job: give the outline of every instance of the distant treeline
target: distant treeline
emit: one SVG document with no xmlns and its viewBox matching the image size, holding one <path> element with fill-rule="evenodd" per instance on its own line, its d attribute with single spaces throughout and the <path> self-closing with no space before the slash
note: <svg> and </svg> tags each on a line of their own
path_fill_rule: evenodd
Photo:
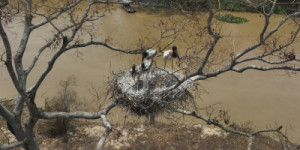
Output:
<svg viewBox="0 0 300 150">
<path fill-rule="evenodd" d="M 157 7 L 171 8 L 176 9 L 188 11 L 202 11 L 206 10 L 206 0 L 134 0 L 134 2 L 141 4 L 144 6 Z M 215 8 L 218 9 L 226 10 L 231 11 L 239 11 L 256 12 L 261 11 L 262 7 L 258 7 L 259 5 L 263 0 L 215 0 L 213 1 L 212 1 Z M 278 2 L 277 6 L 275 10 L 275 13 L 280 14 L 288 14 L 292 12 L 294 12 L 300 9 L 300 0 L 279 0 L 276 2 Z M 251 6 L 249 2 L 253 4 Z M 268 5 L 269 7 L 272 5 Z"/>
</svg>

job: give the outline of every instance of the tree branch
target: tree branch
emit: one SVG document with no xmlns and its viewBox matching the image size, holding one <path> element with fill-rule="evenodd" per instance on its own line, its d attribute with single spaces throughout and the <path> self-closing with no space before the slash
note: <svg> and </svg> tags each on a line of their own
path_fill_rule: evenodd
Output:
<svg viewBox="0 0 300 150">
<path fill-rule="evenodd" d="M 101 112 L 84 112 L 81 111 L 77 112 L 69 112 L 71 113 L 65 112 L 42 112 L 37 116 L 41 119 L 55 119 L 59 118 L 70 119 L 80 118 L 81 119 L 99 119 L 101 114 Z"/>
<path fill-rule="evenodd" d="M 26 73 L 29 74 L 30 72 L 34 67 L 36 63 L 39 58 L 39 56 L 43 53 L 45 49 L 49 47 L 57 40 L 58 40 L 58 35 L 59 35 L 63 36 L 61 38 L 63 41 L 65 36 L 63 35 L 63 31 L 64 32 L 78 25 L 79 24 L 74 24 L 66 27 L 62 29 L 57 28 L 54 24 L 52 26 L 56 29 L 57 33 L 57 34 L 54 35 L 51 41 L 50 41 L 40 48 L 36 55 L 35 56 L 31 64 L 27 70 Z"/>
<path fill-rule="evenodd" d="M 80 44 L 75 44 L 71 46 L 66 48 L 66 50 L 71 50 L 69 49 L 84 47 L 92 45 L 100 45 L 108 48 L 112 50 L 128 54 L 138 54 L 142 53 L 142 50 L 139 49 L 135 50 L 125 50 L 118 48 L 117 48 L 113 46 L 108 44 L 109 43 L 103 42 L 89 41 L 91 42 L 88 42 Z"/>
<path fill-rule="evenodd" d="M 9 109 L 8 111 L 1 103 L 0 105 L 0 115 L 6 120 L 11 120 L 9 119 L 13 118 L 13 115 L 10 111 L 9 113 Z"/>
<path fill-rule="evenodd" d="M 104 127 L 106 128 L 105 132 L 104 132 L 99 141 L 97 145 L 97 150 L 102 150 L 102 149 L 107 138 L 110 133 L 112 128 L 111 125 L 106 117 L 107 113 L 114 107 L 117 105 L 117 101 L 115 100 L 107 105 L 104 109 L 99 112 L 94 113 L 84 112 L 73 112 L 69 113 L 65 112 L 40 112 L 38 116 L 36 116 L 40 119 L 50 119 L 63 118 L 72 119 L 76 118 L 87 119 L 96 119 L 100 118 Z"/>
<path fill-rule="evenodd" d="M 26 87 L 25 82 L 24 84 L 24 79 L 28 77 L 24 74 L 23 64 L 22 61 L 24 53 L 26 49 L 30 35 L 32 30 L 31 29 L 32 16 L 30 12 L 32 11 L 32 0 L 27 0 L 26 2 L 27 8 L 26 6 L 25 16 L 24 29 L 22 37 L 20 42 L 19 47 L 14 57 L 15 67 L 18 76 L 19 82 L 19 84 L 20 88 L 25 89 Z"/>
<path fill-rule="evenodd" d="M 261 55 L 255 57 L 249 58 L 236 62 L 237 60 L 249 52 L 256 49 L 257 48 L 262 45 L 262 42 L 259 42 L 245 49 L 230 60 L 224 67 L 212 72 L 207 73 L 203 73 L 202 71 L 209 58 L 209 57 L 214 49 L 215 46 L 218 41 L 219 35 L 213 32 L 211 28 L 211 22 L 213 14 L 211 7 L 210 1 L 208 0 L 209 12 L 209 17 L 207 22 L 207 26 L 210 36 L 214 38 L 214 40 L 211 44 L 210 48 L 206 54 L 204 59 L 198 70 L 195 72 L 187 75 L 186 78 L 182 79 L 177 85 L 169 89 L 173 90 L 180 86 L 180 84 L 182 84 L 187 80 L 191 78 L 196 76 L 201 75 L 201 77 L 197 77 L 192 81 L 200 80 L 204 80 L 211 77 L 215 77 L 218 75 L 231 70 L 237 72 L 242 72 L 249 69 L 254 69 L 262 71 L 273 70 L 277 69 L 280 70 L 284 69 L 287 70 L 299 71 L 299 68 L 287 66 L 273 66 L 269 67 L 251 66 L 244 67 L 240 69 L 234 68 L 233 67 L 244 62 L 254 60 L 262 61 L 271 65 L 277 65 L 284 64 L 288 62 L 292 61 L 292 59 L 280 61 L 269 61 L 265 59 L 263 59 L 264 57 L 269 56 L 276 52 L 278 52 L 294 43 L 295 40 L 300 30 L 300 26 L 298 24 L 298 28 L 296 32 L 292 35 L 291 40 L 287 43 L 276 48 L 269 52 L 264 53 Z M 287 20 L 300 14 L 299 12 L 290 15 L 286 17 L 270 32 L 263 38 L 263 41 L 265 41 L 283 25 Z M 267 15 L 270 17 L 272 14 L 276 3 L 273 3 L 271 11 Z M 263 35 L 266 29 L 262 29 L 262 35 Z M 269 20 L 265 23 L 269 25 Z M 293 59 L 294 61 L 298 61 L 297 59 Z M 265 25 L 267 26 L 263 28 L 267 28 L 268 25 Z"/>
<path fill-rule="evenodd" d="M 86 8 L 86 9 L 82 17 L 80 23 L 75 27 L 77 28 L 73 29 L 72 36 L 70 37 L 70 41 L 73 41 L 74 38 L 77 33 L 84 23 L 86 18 L 88 17 L 88 14 L 92 5 L 94 4 L 93 1 L 90 1 L 90 2 Z"/>
<path fill-rule="evenodd" d="M 46 20 L 39 23 L 31 26 L 32 31 L 33 30 L 42 26 L 46 24 L 55 19 L 66 11 L 70 9 L 75 7 L 76 6 L 81 2 L 83 1 L 81 0 L 76 0 L 76 1 L 65 7 L 60 9 L 60 10 L 55 13 L 51 15 Z"/>
<path fill-rule="evenodd" d="M 262 58 L 268 56 L 269 56 L 284 49 L 285 48 L 286 48 L 292 44 L 293 44 L 296 38 L 300 31 L 300 26 L 298 26 L 298 28 L 294 34 L 292 36 L 291 40 L 289 42 L 282 46 L 279 46 L 279 48 L 276 48 L 272 50 L 269 52 L 263 53 L 262 55 L 250 58 L 247 58 L 243 60 L 235 62 L 237 63 L 235 64 L 240 64 L 248 61 L 257 60 L 270 64 L 281 64 L 291 61 L 291 60 L 278 61 L 276 62 L 268 61 Z"/>
<path fill-rule="evenodd" d="M 26 97 L 22 96 L 19 95 L 16 99 L 16 105 L 13 111 L 16 116 L 19 117 L 20 117 L 23 111 L 24 104 L 25 98 Z"/>
<path fill-rule="evenodd" d="M 251 137 L 251 134 L 244 132 L 236 130 L 230 129 L 215 121 L 213 121 L 202 116 L 197 114 L 197 113 L 184 110 L 180 109 L 175 109 L 172 111 L 186 115 L 192 116 L 196 118 L 200 119 L 204 121 L 209 125 L 211 125 L 211 124 L 216 126 L 227 132 L 228 132 L 240 135 L 247 137 Z"/>
<path fill-rule="evenodd" d="M 298 12 L 296 12 L 289 15 L 283 19 L 282 19 L 280 23 L 276 24 L 278 25 L 276 26 L 264 37 L 264 42 L 266 40 L 272 35 L 276 32 L 279 30 L 277 29 L 281 29 L 280 28 L 285 22 L 291 18 L 295 17 L 300 15 L 300 11 Z"/>
<path fill-rule="evenodd" d="M 263 28 L 260 34 L 260 42 L 263 43 L 264 43 L 264 35 L 269 25 L 269 20 L 274 11 L 274 9 L 276 5 L 277 0 L 275 0 L 272 2 L 272 6 L 270 12 L 267 14 L 264 9 L 266 8 L 263 6 L 264 13 L 263 14 L 265 18 L 265 23 Z"/>
<path fill-rule="evenodd" d="M 207 25 L 208 31 L 210 35 L 210 36 L 214 38 L 214 41 L 212 42 L 210 47 L 201 65 L 197 71 L 197 73 L 201 75 L 203 74 L 203 70 L 205 66 L 206 65 L 208 60 L 218 41 L 221 37 L 216 33 L 212 31 L 211 26 L 212 19 L 214 14 L 213 13 L 211 4 L 210 0 L 207 0 L 209 12 L 209 16 L 207 21 Z"/>
<path fill-rule="evenodd" d="M 220 35 L 214 32 L 211 27 L 211 24 L 214 14 L 212 9 L 212 5 L 210 0 L 207 0 L 208 8 L 209 12 L 209 16 L 207 20 L 207 28 L 210 36 L 211 36 L 215 39 L 219 39 L 220 37 Z"/>
<path fill-rule="evenodd" d="M 186 115 L 192 116 L 196 118 L 204 121 L 209 125 L 213 125 L 218 127 L 226 132 L 227 132 L 239 135 L 244 136 L 248 138 L 248 143 L 247 150 L 251 150 L 251 147 L 253 143 L 253 140 L 254 136 L 255 136 L 262 133 L 271 132 L 276 132 L 280 133 L 280 131 L 282 128 L 282 126 L 278 127 L 277 129 L 261 130 L 252 133 L 242 132 L 244 131 L 235 130 L 228 128 L 221 124 L 216 121 L 211 120 L 204 117 L 194 112 L 192 112 L 180 109 L 173 109 L 174 112 L 180 113 Z"/>
<path fill-rule="evenodd" d="M 26 140 L 25 138 L 24 140 L 23 140 L 19 142 L 14 143 L 9 145 L 0 145 L 0 150 L 7 150 L 19 147 L 23 146 Z"/>
<path fill-rule="evenodd" d="M 94 0 L 95 3 L 108 4 L 123 4 L 126 3 L 124 4 L 129 3 L 133 2 L 130 0 Z"/>
<path fill-rule="evenodd" d="M 285 70 L 296 71 L 300 71 L 300 68 L 296 67 L 288 66 L 278 66 L 264 67 L 253 65 L 248 65 L 250 66 L 243 67 L 239 69 L 237 68 L 232 68 L 232 72 L 233 71 L 241 73 L 247 70 L 251 70 L 249 69 L 254 70 L 264 71 L 275 70 Z"/>
<path fill-rule="evenodd" d="M 65 37 L 64 36 L 60 29 L 57 27 L 55 25 L 52 21 L 52 20 L 49 19 L 46 15 L 34 12 L 30 12 L 36 15 L 38 15 L 43 17 L 47 20 L 45 21 L 49 21 L 46 23 L 50 23 L 51 26 L 57 31 L 60 36 L 61 34 L 61 38 Z"/>
<path fill-rule="evenodd" d="M 54 55 L 48 63 L 48 67 L 46 69 L 39 78 L 35 85 L 27 90 L 27 92 L 33 92 L 35 93 L 48 74 L 52 69 L 55 63 L 59 56 L 65 52 L 65 49 L 67 45 L 69 42 L 67 38 L 65 36 L 63 39 L 63 43 L 61 47 Z"/>
<path fill-rule="evenodd" d="M 269 61 L 262 58 L 260 58 L 254 57 L 256 58 L 252 58 L 246 59 L 240 62 L 252 61 L 256 60 L 259 61 L 272 65 L 277 65 L 286 63 L 291 61 L 293 60 L 289 60 L 275 61 Z"/>
<path fill-rule="evenodd" d="M 84 111 L 76 112 L 40 112 L 38 116 L 39 119 L 55 119 L 59 118 L 72 119 L 76 119 L 74 118 L 81 119 L 97 119 L 101 118 L 101 115 L 107 113 L 108 109 L 110 109 L 116 105 L 116 101 L 112 101 L 114 102 L 109 103 L 104 109 L 98 112 L 82 112 Z"/>
<path fill-rule="evenodd" d="M 1 11 L 0 14 L 0 35 L 2 39 L 2 41 L 5 47 L 6 58 L 5 63 L 7 70 L 13 83 L 15 87 L 19 93 L 22 93 L 22 91 L 18 84 L 18 80 L 13 67 L 12 62 L 12 53 L 11 46 L 6 33 L 3 27 L 1 15 Z"/>
<path fill-rule="evenodd" d="M 253 50 L 262 45 L 263 42 L 262 41 L 265 41 L 279 29 L 287 20 L 293 17 L 300 15 L 300 12 L 296 12 L 294 13 L 289 15 L 283 19 L 282 20 L 277 26 L 275 26 L 273 30 L 272 30 L 259 42 L 247 48 L 238 54 L 234 57 L 233 61 L 235 61 L 249 52 Z"/>
<path fill-rule="evenodd" d="M 116 100 L 106 106 L 101 112 L 101 120 L 103 125 L 106 129 L 99 141 L 97 145 L 97 150 L 102 150 L 103 147 L 107 138 L 110 133 L 112 128 L 110 123 L 107 119 L 106 116 L 109 111 L 114 107 L 117 105 L 117 101 Z"/>
<path fill-rule="evenodd" d="M 251 133 L 253 136 L 257 135 L 261 133 L 274 132 L 280 132 L 280 131 L 282 128 L 282 126 L 280 126 L 276 129 L 274 129 L 262 130 Z"/>
<path fill-rule="evenodd" d="M 35 56 L 30 66 L 29 67 L 26 71 L 27 76 L 30 72 L 31 72 L 39 58 L 39 56 L 43 53 L 45 49 L 49 47 L 57 40 L 57 36 L 54 36 L 51 41 L 50 41 L 40 48 L 36 55 Z"/>
<path fill-rule="evenodd" d="M 72 9 L 73 8 L 78 5 L 78 4 L 82 2 L 82 0 L 76 0 L 76 1 L 66 6 L 67 7 L 60 8 L 60 10 L 53 14 L 48 17 L 49 18 L 41 22 L 31 26 L 32 31 L 33 30 L 40 27 L 57 18 L 62 14 L 68 10 Z M 121 0 L 110 1 L 106 0 L 101 1 L 99 0 L 90 0 L 90 3 L 96 4 L 99 3 L 111 4 L 116 3 L 122 4 L 124 3 L 128 3 Z"/>
</svg>

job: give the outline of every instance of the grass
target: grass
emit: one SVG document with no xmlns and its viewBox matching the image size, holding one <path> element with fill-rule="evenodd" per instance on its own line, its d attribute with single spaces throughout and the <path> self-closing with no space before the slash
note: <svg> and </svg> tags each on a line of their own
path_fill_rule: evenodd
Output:
<svg viewBox="0 0 300 150">
<path fill-rule="evenodd" d="M 229 23 L 234 23 L 239 24 L 247 22 L 249 22 L 249 20 L 245 18 L 239 17 L 229 14 L 221 15 L 223 14 L 218 14 L 214 16 L 216 17 L 215 18 L 219 20 L 220 21 L 226 22 Z"/>
</svg>

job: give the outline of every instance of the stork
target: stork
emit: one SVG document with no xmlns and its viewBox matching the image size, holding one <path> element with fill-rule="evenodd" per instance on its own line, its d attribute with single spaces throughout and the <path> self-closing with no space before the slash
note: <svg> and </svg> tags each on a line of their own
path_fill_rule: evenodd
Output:
<svg viewBox="0 0 300 150">
<path fill-rule="evenodd" d="M 173 45 L 172 50 L 167 50 L 163 52 L 163 57 L 165 65 L 164 63 L 164 70 L 166 66 L 166 64 L 168 59 L 171 59 L 172 61 L 172 71 L 173 69 L 173 60 L 174 58 L 178 58 L 179 62 L 180 60 L 180 58 L 178 54 L 177 48 L 178 47 L 174 46 Z"/>
<path fill-rule="evenodd" d="M 145 63 L 143 61 L 141 64 L 137 66 L 134 64 L 132 66 L 130 70 L 130 73 L 134 80 L 135 80 L 137 76 L 138 80 L 139 80 L 140 76 L 146 69 Z"/>
<path fill-rule="evenodd" d="M 148 50 L 143 51 L 142 56 L 142 61 L 143 63 L 144 59 L 151 59 L 153 63 L 155 57 L 157 54 L 157 50 L 152 49 L 148 49 Z"/>
</svg>

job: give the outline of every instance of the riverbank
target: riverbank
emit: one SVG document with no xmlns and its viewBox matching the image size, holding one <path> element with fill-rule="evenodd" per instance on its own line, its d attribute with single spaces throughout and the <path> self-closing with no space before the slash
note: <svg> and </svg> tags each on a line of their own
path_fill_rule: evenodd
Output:
<svg viewBox="0 0 300 150">
<path fill-rule="evenodd" d="M 175 9 L 183 11 L 205 11 L 207 7 L 206 2 L 206 0 L 152 0 L 133 0 L 134 4 L 143 7 L 151 7 L 162 8 Z M 261 9 L 262 4 L 260 1 L 254 2 L 256 1 L 251 1 L 231 0 L 220 0 L 216 1 L 212 1 L 213 7 L 218 10 L 223 10 L 237 12 L 258 12 L 262 11 L 262 7 Z M 298 0 L 294 1 L 292 0 L 288 1 L 284 0 L 278 0 L 277 5 L 277 6 L 274 11 L 275 14 L 289 14 L 298 10 L 299 10 L 300 6 L 300 1 Z M 265 9 L 269 9 L 268 7 Z"/>
<path fill-rule="evenodd" d="M 144 123 L 124 123 L 122 124 L 112 124 L 113 129 L 108 138 L 104 147 L 104 149 L 111 150 L 127 150 L 131 149 L 136 150 L 170 150 L 168 149 L 181 150 L 185 149 L 192 150 L 230 150 L 247 149 L 248 145 L 248 139 L 240 135 L 225 132 L 219 128 L 212 126 L 197 124 L 188 124 L 167 123 L 169 124 L 161 123 L 152 124 Z M 70 121 L 66 133 L 62 135 L 59 128 L 55 128 L 55 120 L 40 120 L 35 129 L 35 136 L 41 150 L 47 150 L 51 149 L 60 150 L 81 150 L 94 149 L 103 133 L 105 132 L 105 128 L 101 124 L 100 120 L 79 120 L 75 119 Z M 300 147 L 295 144 L 289 143 L 283 139 L 280 139 L 273 134 L 261 134 L 254 137 L 252 142 L 252 150 L 281 150 L 281 146 L 285 146 L 289 149 L 298 150 Z M 1 145 L 17 142 L 16 138 L 12 134 L 6 127 L 6 123 L 4 119 L 0 117 L 0 141 Z M 14 101 L 9 100 L 0 103 L 9 109 L 13 109 Z M 253 130 L 245 125 L 240 126 L 234 126 L 233 128 L 243 131 L 249 131 Z M 24 113 L 22 117 L 24 122 L 28 117 L 28 113 L 27 109 L 24 109 Z M 17 148 L 14 150 L 20 150 L 23 148 Z"/>
<path fill-rule="evenodd" d="M 132 124 L 118 125 L 113 125 L 113 130 L 106 142 L 104 149 L 111 150 L 127 150 L 131 149 L 136 150 L 165 150 L 169 149 L 180 150 L 184 149 L 195 150 L 228 150 L 247 149 L 248 143 L 247 138 L 240 136 L 226 133 L 217 128 L 198 125 L 193 125 L 189 126 L 185 125 L 165 124 L 154 125 L 144 124 Z M 54 135 L 49 132 L 45 132 L 45 128 L 48 122 L 40 121 L 38 126 L 43 128 L 36 128 L 36 137 L 41 150 L 55 149 L 56 150 L 81 150 L 94 149 L 105 130 L 105 128 L 101 126 L 101 122 L 91 121 L 83 121 L 75 120 L 71 122 L 71 126 L 66 135 Z M 281 150 L 282 143 L 266 136 L 256 136 L 253 141 L 252 150 Z M 0 140 L 1 144 L 8 144 L 16 141 L 12 134 L 3 126 L 3 121 L 0 121 L 2 134 Z M 292 146 L 296 149 L 296 145 Z"/>
</svg>

